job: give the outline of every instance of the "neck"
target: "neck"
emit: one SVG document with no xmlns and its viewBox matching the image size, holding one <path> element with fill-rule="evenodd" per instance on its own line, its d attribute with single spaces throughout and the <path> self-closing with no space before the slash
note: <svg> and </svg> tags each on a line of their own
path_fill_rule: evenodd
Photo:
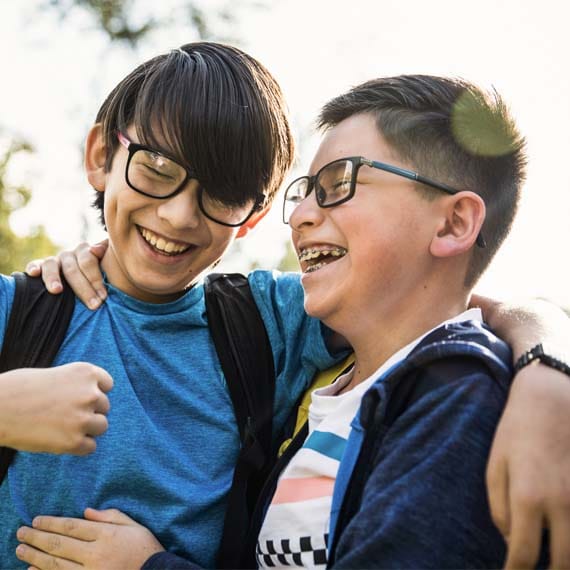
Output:
<svg viewBox="0 0 570 570">
<path fill-rule="evenodd" d="M 408 300 L 383 311 L 371 311 L 367 309 L 346 319 L 347 327 L 331 327 L 345 337 L 354 350 L 355 356 L 355 367 L 351 386 L 355 386 L 370 376 L 396 352 L 441 323 L 456 316 L 466 310 L 468 302 L 468 291 L 458 296 L 451 300 L 452 295 L 445 295 L 438 299 L 431 298 L 430 302 L 416 303 Z"/>
</svg>

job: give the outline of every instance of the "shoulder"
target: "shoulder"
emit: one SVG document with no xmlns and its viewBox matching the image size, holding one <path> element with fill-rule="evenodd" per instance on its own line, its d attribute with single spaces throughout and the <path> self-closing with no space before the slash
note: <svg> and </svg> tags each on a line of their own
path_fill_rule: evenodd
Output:
<svg viewBox="0 0 570 570">
<path fill-rule="evenodd" d="M 406 366 L 411 369 L 421 369 L 432 375 L 436 374 L 443 381 L 458 381 L 464 377 L 474 375 L 481 375 L 493 380 L 503 390 L 507 390 L 512 376 L 511 357 L 510 347 L 493 333 L 484 323 L 474 321 L 447 324 L 434 330 L 421 341 L 410 354 L 406 360 Z"/>
<path fill-rule="evenodd" d="M 302 292 L 300 281 L 300 274 L 292 272 L 281 272 L 277 270 L 267 271 L 269 270 L 253 270 L 247 277 L 252 289 L 261 291 L 273 288 L 278 288 L 283 290 L 290 289 Z"/>
<path fill-rule="evenodd" d="M 248 279 L 255 301 L 262 312 L 267 311 L 274 313 L 276 312 L 286 316 L 290 310 L 295 317 L 304 312 L 304 296 L 299 274 L 295 273 L 275 271 L 255 270 L 248 275 Z"/>
</svg>

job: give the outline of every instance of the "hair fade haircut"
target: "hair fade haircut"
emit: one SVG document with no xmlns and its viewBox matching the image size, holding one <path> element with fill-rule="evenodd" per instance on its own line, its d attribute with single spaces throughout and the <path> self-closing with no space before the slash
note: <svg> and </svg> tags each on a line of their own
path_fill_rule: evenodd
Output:
<svg viewBox="0 0 570 570">
<path fill-rule="evenodd" d="M 482 197 L 486 205 L 486 218 L 481 230 L 486 242 L 486 248 L 473 248 L 470 264 L 465 279 L 465 287 L 471 287 L 485 270 L 510 230 L 517 210 L 526 168 L 525 142 L 501 97 L 495 90 L 486 92 L 466 80 L 423 75 L 405 75 L 368 81 L 331 100 L 323 107 L 318 120 L 318 127 L 325 130 L 356 114 L 369 113 L 374 117 L 379 131 L 399 157 L 423 175 L 436 179 L 460 190 L 471 190 Z M 422 191 L 428 196 L 436 195 L 438 191 L 422 186 Z"/>
<path fill-rule="evenodd" d="M 118 146 L 117 131 L 133 126 L 141 143 L 162 151 L 196 173 L 196 177 L 211 196 L 229 205 L 241 205 L 264 194 L 264 206 L 271 203 L 294 159 L 294 143 L 288 120 L 286 105 L 279 85 L 267 69 L 251 56 L 232 46 L 208 42 L 189 43 L 141 64 L 118 84 L 109 95 L 98 112 L 96 122 L 101 123 L 107 154 L 106 169 L 110 170 Z M 104 193 L 98 191 L 94 202 L 104 225 Z"/>
</svg>

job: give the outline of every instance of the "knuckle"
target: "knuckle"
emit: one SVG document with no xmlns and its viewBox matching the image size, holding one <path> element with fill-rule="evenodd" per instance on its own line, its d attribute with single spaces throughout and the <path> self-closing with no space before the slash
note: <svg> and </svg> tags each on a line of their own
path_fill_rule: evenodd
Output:
<svg viewBox="0 0 570 570">
<path fill-rule="evenodd" d="M 81 445 L 79 449 L 78 455 L 84 456 L 88 455 L 92 453 L 96 450 L 97 445 L 94 439 L 90 438 L 84 438 Z"/>
<path fill-rule="evenodd" d="M 98 260 L 95 255 L 91 252 L 89 248 L 89 244 L 84 244 L 84 247 L 79 246 L 75 251 L 75 255 L 79 263 L 84 263 L 94 262 Z"/>
<path fill-rule="evenodd" d="M 65 519 L 63 522 L 64 531 L 68 534 L 76 530 L 77 526 L 76 522 L 72 519 Z"/>
<path fill-rule="evenodd" d="M 540 490 L 527 486 L 520 486 L 512 490 L 511 502 L 517 504 L 522 511 L 533 511 L 542 506 L 544 502 L 544 498 L 543 494 Z"/>
<path fill-rule="evenodd" d="M 46 566 L 47 570 L 58 570 L 61 568 L 60 564 L 56 558 L 51 558 L 46 562 Z"/>
<path fill-rule="evenodd" d="M 76 261 L 73 255 L 68 253 L 62 253 L 60 257 L 61 267 L 63 271 L 66 275 L 72 275 L 78 273 L 78 269 Z"/>
<path fill-rule="evenodd" d="M 48 552 L 56 552 L 60 550 L 62 546 L 61 536 L 57 535 L 50 535 L 47 539 L 47 548 Z"/>
<path fill-rule="evenodd" d="M 87 242 L 83 241 L 78 244 L 72 251 L 75 255 L 79 255 L 83 252 L 88 251 L 90 246 Z"/>
</svg>

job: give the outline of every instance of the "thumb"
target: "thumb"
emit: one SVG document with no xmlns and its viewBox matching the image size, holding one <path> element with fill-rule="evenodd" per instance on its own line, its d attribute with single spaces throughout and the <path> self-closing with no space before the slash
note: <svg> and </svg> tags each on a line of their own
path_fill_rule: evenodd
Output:
<svg viewBox="0 0 570 570">
<path fill-rule="evenodd" d="M 100 259 L 103 257 L 108 247 L 108 239 L 105 239 L 100 242 L 89 247 L 89 251 L 94 255 Z"/>
<path fill-rule="evenodd" d="M 86 508 L 84 512 L 85 519 L 92 521 L 116 524 L 121 525 L 126 525 L 139 524 L 124 513 L 116 509 L 97 510 L 92 508 Z"/>
</svg>

